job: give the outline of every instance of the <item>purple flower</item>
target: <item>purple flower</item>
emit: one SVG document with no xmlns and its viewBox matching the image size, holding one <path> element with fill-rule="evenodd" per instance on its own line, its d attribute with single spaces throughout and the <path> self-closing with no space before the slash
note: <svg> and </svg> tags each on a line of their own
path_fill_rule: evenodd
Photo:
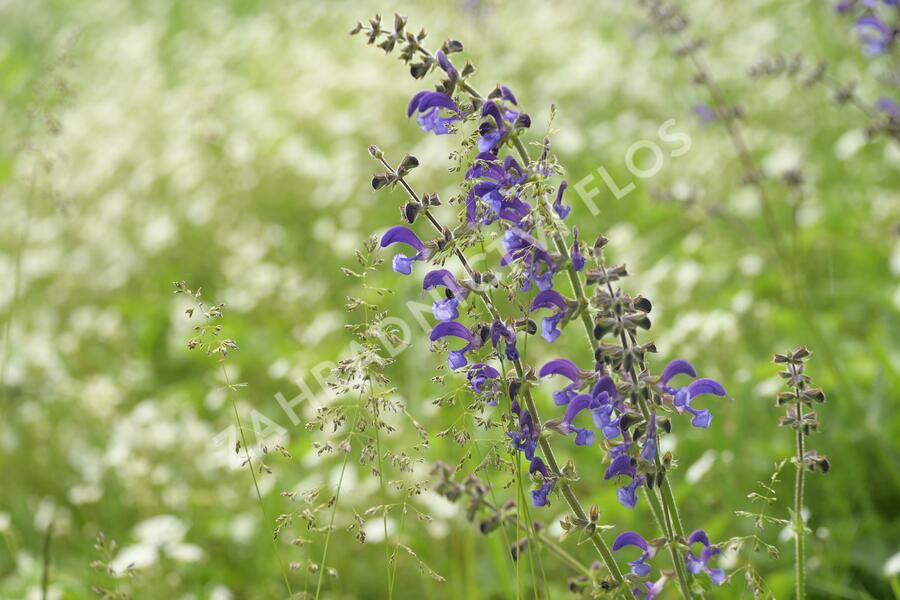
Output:
<svg viewBox="0 0 900 600">
<path fill-rule="evenodd" d="M 502 267 L 521 260 L 526 266 L 526 279 L 520 291 L 530 290 L 531 281 L 535 282 L 540 290 L 549 290 L 552 285 L 552 280 L 556 267 L 549 253 L 545 250 L 526 232 L 516 227 L 506 230 L 501 242 L 505 252 L 501 262 Z"/>
<path fill-rule="evenodd" d="M 692 111 L 698 116 L 702 124 L 706 125 L 717 120 L 717 115 L 715 111 L 707 105 L 700 104 L 692 107 Z"/>
<path fill-rule="evenodd" d="M 580 387 L 582 383 L 581 376 L 581 370 L 570 360 L 563 358 L 558 358 L 548 362 L 540 369 L 539 374 L 541 378 L 552 375 L 560 375 L 569 379 L 572 383 L 561 390 L 553 392 L 553 397 L 554 403 L 558 406 L 566 405 L 577 395 L 577 391 Z"/>
<path fill-rule="evenodd" d="M 633 546 L 643 551 L 639 558 L 629 563 L 631 567 L 631 572 L 638 577 L 643 577 L 648 575 L 651 569 L 650 565 L 646 564 L 646 560 L 652 557 L 648 543 L 642 536 L 634 532 L 623 532 L 614 541 L 612 547 L 612 551 L 618 551 L 623 548 L 629 546 Z"/>
<path fill-rule="evenodd" d="M 553 490 L 556 480 L 549 477 L 549 471 L 544 462 L 540 457 L 534 457 L 531 461 L 529 472 L 530 474 L 541 473 L 542 480 L 539 488 L 531 492 L 533 506 L 538 507 L 546 506 L 549 493 Z"/>
<path fill-rule="evenodd" d="M 568 314 L 568 306 L 565 299 L 557 292 L 551 289 L 547 289 L 537 294 L 530 305 L 530 312 L 540 309 L 558 309 L 553 315 L 542 319 L 542 337 L 551 343 L 555 342 L 561 334 L 558 325 L 563 318 Z"/>
<path fill-rule="evenodd" d="M 481 395 L 486 391 L 484 386 L 490 380 L 496 380 L 500 375 L 498 370 L 484 363 L 478 363 L 471 366 L 467 373 L 467 378 L 472 389 L 476 394 Z"/>
<path fill-rule="evenodd" d="M 483 120 L 479 128 L 480 137 L 477 143 L 479 152 L 496 152 L 500 144 L 510 130 L 508 123 L 514 123 L 521 113 L 509 108 L 506 103 L 517 105 L 516 99 L 512 92 L 505 86 L 500 86 L 500 99 L 490 99 L 484 102 L 481 113 Z"/>
<path fill-rule="evenodd" d="M 722 552 L 717 546 L 711 545 L 708 536 L 704 530 L 695 530 L 688 538 L 687 542 L 689 547 L 687 554 L 686 561 L 687 568 L 692 574 L 697 575 L 702 571 L 708 574 L 714 585 L 719 586 L 725 579 L 725 573 L 723 569 L 709 567 L 709 561 Z M 699 558 L 690 550 L 690 546 L 696 543 L 701 543 L 704 547 Z"/>
<path fill-rule="evenodd" d="M 642 447 L 640 455 L 642 459 L 649 462 L 653 462 L 656 456 L 657 446 L 657 437 L 656 416 L 655 412 L 651 413 L 648 427 Z"/>
<path fill-rule="evenodd" d="M 451 321 L 447 322 L 441 322 L 436 325 L 432 331 L 430 338 L 432 342 L 436 341 L 445 337 L 457 337 L 467 342 L 465 346 L 458 350 L 450 351 L 448 357 L 448 365 L 454 370 L 461 368 L 467 364 L 466 352 L 477 347 L 476 339 L 469 330 L 469 329 L 457 322 Z"/>
<path fill-rule="evenodd" d="M 521 410 L 517 403 L 513 401 L 512 412 L 519 417 L 519 431 L 509 431 L 505 433 L 512 441 L 514 449 L 522 452 L 529 461 L 533 459 L 540 433 L 535 426 L 532 418 L 528 410 Z"/>
<path fill-rule="evenodd" d="M 450 97 L 442 92 L 430 91 L 425 90 L 418 93 L 413 96 L 408 105 L 407 112 L 409 117 L 418 112 L 417 122 L 424 132 L 432 131 L 437 135 L 450 133 L 449 125 L 462 119 L 462 115 L 456 105 Z M 441 116 L 442 111 L 448 112 L 450 116 Z"/>
<path fill-rule="evenodd" d="M 855 26 L 859 39 L 863 46 L 865 54 L 870 55 L 882 54 L 886 53 L 892 44 L 895 36 L 895 32 L 875 15 L 870 13 L 861 17 L 856 21 Z"/>
<path fill-rule="evenodd" d="M 398 243 L 406 244 L 417 251 L 415 255 L 411 257 L 401 254 L 395 255 L 392 262 L 393 271 L 410 276 L 413 262 L 427 259 L 428 255 L 428 251 L 424 244 L 412 230 L 402 226 L 396 226 L 387 230 L 381 239 L 380 244 L 382 248 Z"/>
<path fill-rule="evenodd" d="M 708 394 L 724 397 L 726 392 L 722 385 L 714 380 L 705 378 L 697 379 L 687 386 L 677 388 L 669 387 L 668 382 L 677 375 L 685 374 L 691 377 L 696 377 L 696 372 L 690 363 L 681 359 L 677 359 L 670 362 L 665 368 L 660 378 L 660 385 L 663 392 L 674 396 L 674 406 L 679 413 L 686 411 L 694 415 L 691 422 L 697 428 L 708 428 L 712 419 L 710 411 L 706 409 L 696 409 L 691 406 L 691 402 L 697 395 Z"/>
<path fill-rule="evenodd" d="M 885 97 L 880 97 L 875 104 L 876 108 L 881 111 L 886 113 L 893 120 L 900 120 L 900 105 L 890 99 Z"/>
<path fill-rule="evenodd" d="M 434 301 L 432 308 L 433 316 L 440 321 L 451 321 L 459 317 L 458 306 L 461 299 L 465 297 L 466 291 L 457 281 L 453 274 L 445 269 L 437 269 L 427 273 L 423 279 L 423 290 L 429 290 L 440 286 L 445 288 L 445 298 Z"/>
<path fill-rule="evenodd" d="M 583 410 L 592 408 L 595 402 L 594 398 L 587 394 L 583 394 L 575 397 L 568 405 L 563 419 L 559 428 L 561 432 L 567 435 L 570 433 L 576 433 L 576 445 L 583 446 L 591 446 L 594 442 L 594 431 L 590 429 L 577 427 L 573 423 L 578 414 Z"/>
<path fill-rule="evenodd" d="M 648 581 L 642 582 L 644 590 L 640 586 L 633 588 L 633 594 L 640 599 L 644 593 L 643 600 L 652 600 L 662 592 L 666 578 L 662 577 L 653 583 Z"/>
<path fill-rule="evenodd" d="M 504 341 L 504 349 L 506 357 L 510 360 L 518 360 L 519 356 L 516 344 L 516 335 L 513 329 L 504 325 L 501 321 L 497 320 L 492 323 L 490 332 L 492 344 L 494 348 L 499 350 L 499 343 L 501 339 Z"/>
<path fill-rule="evenodd" d="M 579 241 L 579 234 L 577 226 L 573 226 L 573 242 L 571 250 L 571 258 L 573 267 L 576 272 L 579 272 L 583 270 L 585 266 L 585 259 L 581 251 L 581 247 Z"/>
<path fill-rule="evenodd" d="M 452 63 L 443 51 L 439 50 L 437 54 L 438 63 L 441 69 L 445 71 L 451 81 L 455 81 L 459 79 L 459 73 Z"/>
<path fill-rule="evenodd" d="M 613 439 L 622 434 L 620 424 L 622 416 L 616 417 L 615 412 L 623 413 L 623 407 L 615 384 L 609 376 L 602 376 L 594 385 L 591 392 L 596 401 L 596 406 L 591 413 L 596 427 L 600 428 L 606 439 Z"/>
<path fill-rule="evenodd" d="M 630 456 L 624 453 L 619 453 L 614 458 L 604 474 L 604 480 L 608 480 L 614 477 L 624 476 L 631 479 L 630 483 L 617 490 L 617 497 L 622 505 L 628 508 L 634 508 L 637 502 L 636 490 L 638 486 L 645 482 L 645 477 L 642 475 L 637 475 L 636 461 Z"/>
<path fill-rule="evenodd" d="M 568 186 L 567 180 L 563 180 L 560 184 L 557 193 L 556 198 L 552 206 L 554 210 L 561 219 L 565 219 L 571 211 L 571 206 L 562 205 L 562 198 L 564 193 Z"/>
<path fill-rule="evenodd" d="M 507 156 L 502 163 L 491 153 L 483 153 L 478 155 L 472 167 L 467 171 L 466 179 L 481 179 L 470 188 L 466 199 L 467 219 L 471 226 L 476 222 L 476 198 L 480 198 L 492 212 L 481 220 L 484 224 L 490 224 L 498 217 L 518 225 L 530 212 L 532 206 L 519 198 L 517 188 L 527 177 L 527 173 L 512 156 Z"/>
</svg>

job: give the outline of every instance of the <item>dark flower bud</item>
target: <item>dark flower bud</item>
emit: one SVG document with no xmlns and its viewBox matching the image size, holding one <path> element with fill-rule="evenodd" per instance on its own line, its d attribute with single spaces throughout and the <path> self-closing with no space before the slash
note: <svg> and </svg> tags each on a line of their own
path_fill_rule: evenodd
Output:
<svg viewBox="0 0 900 600">
<path fill-rule="evenodd" d="M 407 154 L 403 159 L 400 164 L 397 170 L 398 177 L 403 177 L 407 174 L 414 169 L 419 166 L 419 162 L 417 158 L 413 155 Z"/>
<path fill-rule="evenodd" d="M 479 332 L 479 336 L 481 340 L 481 344 L 484 345 L 490 337 L 490 326 L 486 325 L 481 325 Z"/>
<path fill-rule="evenodd" d="M 626 414 L 621 417 L 620 423 L 620 427 L 622 431 L 627 431 L 630 427 L 636 423 L 641 421 L 643 419 L 635 415 L 630 414 Z"/>
<path fill-rule="evenodd" d="M 390 53 L 394 49 L 397 38 L 393 35 L 389 35 L 383 42 L 377 46 L 386 52 L 384 53 Z"/>
<path fill-rule="evenodd" d="M 516 119 L 514 125 L 515 129 L 525 129 L 530 128 L 531 124 L 531 120 L 530 116 L 526 113 L 521 113 Z"/>
<path fill-rule="evenodd" d="M 418 34 L 417 33 L 416 39 L 421 42 L 423 40 L 427 37 L 427 33 L 426 29 L 422 28 Z"/>
<path fill-rule="evenodd" d="M 672 424 L 670 419 L 666 418 L 661 418 L 663 419 L 658 419 L 657 423 L 658 427 L 662 429 L 666 434 L 671 433 L 672 429 Z"/>
<path fill-rule="evenodd" d="M 826 399 L 825 394 L 820 388 L 811 388 L 803 391 L 802 393 L 805 399 L 808 403 L 812 401 L 821 402 L 825 402 Z"/>
<path fill-rule="evenodd" d="M 652 304 L 649 299 L 645 298 L 640 295 L 633 300 L 633 304 L 634 308 L 644 313 L 648 313 L 652 311 Z"/>
<path fill-rule="evenodd" d="M 395 12 L 394 19 L 394 30 L 396 35 L 401 35 L 404 30 L 407 23 L 408 18 Z"/>
<path fill-rule="evenodd" d="M 594 250 L 595 254 L 599 256 L 600 252 L 601 252 L 603 247 L 607 245 L 609 240 L 601 234 L 596 239 L 594 245 Z"/>
<path fill-rule="evenodd" d="M 453 39 L 447 39 L 442 46 L 442 50 L 447 54 L 462 52 L 464 49 L 463 43 L 461 41 Z"/>
<path fill-rule="evenodd" d="M 464 78 L 474 73 L 475 69 L 474 65 L 467 61 L 461 71 L 461 76 Z"/>
<path fill-rule="evenodd" d="M 393 182 L 395 179 L 393 175 L 388 173 L 383 173 L 381 174 L 376 174 L 374 175 L 371 183 L 374 190 L 378 190 L 387 185 Z"/>
<path fill-rule="evenodd" d="M 518 380 L 511 380 L 509 384 L 508 393 L 511 400 L 515 400 L 521 388 L 521 382 Z"/>
<path fill-rule="evenodd" d="M 490 533 L 498 528 L 500 524 L 500 520 L 499 516 L 495 514 L 488 518 L 482 521 L 479 526 L 481 533 L 486 535 Z"/>
<path fill-rule="evenodd" d="M 401 210 L 402 216 L 404 220 L 411 224 L 414 223 L 417 217 L 420 210 L 420 206 L 418 203 L 408 202 L 403 206 Z"/>
<path fill-rule="evenodd" d="M 417 79 L 421 79 L 426 76 L 432 63 L 423 61 L 419 63 L 413 63 L 410 67 L 410 72 L 413 78 Z"/>
<path fill-rule="evenodd" d="M 359 33 L 360 33 L 363 28 L 363 24 L 361 22 L 357 21 L 357 23 L 355 27 L 350 31 L 350 35 L 355 35 Z"/>
<path fill-rule="evenodd" d="M 373 144 L 368 147 L 368 151 L 371 156 L 377 159 L 383 158 L 383 151 L 376 145 Z"/>
</svg>

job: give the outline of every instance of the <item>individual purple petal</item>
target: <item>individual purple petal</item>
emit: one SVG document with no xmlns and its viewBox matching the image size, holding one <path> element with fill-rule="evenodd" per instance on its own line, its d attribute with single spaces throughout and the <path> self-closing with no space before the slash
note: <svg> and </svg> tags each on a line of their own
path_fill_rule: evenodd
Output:
<svg viewBox="0 0 900 600">
<path fill-rule="evenodd" d="M 691 377 L 696 377 L 696 372 L 693 366 L 688 361 L 681 359 L 676 359 L 667 364 L 660 377 L 660 382 L 664 387 L 675 376 L 679 374 L 685 374 Z"/>
<path fill-rule="evenodd" d="M 706 378 L 694 380 L 687 388 L 691 399 L 700 395 L 706 394 L 710 394 L 722 397 L 726 395 L 726 392 L 724 388 L 721 384 L 714 380 Z"/>
<path fill-rule="evenodd" d="M 501 98 L 506 101 L 510 102 L 514 105 L 518 105 L 517 100 L 511 89 L 504 85 L 500 85 L 501 94 Z"/>
<path fill-rule="evenodd" d="M 708 428 L 710 425 L 712 420 L 712 416 L 709 410 L 705 409 L 694 409 L 688 406 L 686 409 L 694 415 L 691 421 L 692 425 L 699 428 Z"/>
<path fill-rule="evenodd" d="M 580 381 L 580 375 L 581 371 L 571 360 L 564 358 L 557 358 L 546 363 L 540 368 L 539 375 L 541 378 L 552 375 L 561 375 L 567 378 L 573 382 Z"/>
<path fill-rule="evenodd" d="M 590 395 L 586 394 L 579 395 L 569 403 L 563 419 L 563 426 L 570 426 L 580 412 L 587 409 L 591 408 L 594 400 Z"/>
<path fill-rule="evenodd" d="M 612 547 L 612 551 L 617 551 L 626 546 L 634 546 L 646 552 L 649 550 L 649 546 L 646 540 L 636 532 L 622 532 L 614 541 Z"/>
<path fill-rule="evenodd" d="M 468 328 L 457 322 L 441 322 L 436 325 L 432 331 L 430 337 L 431 341 L 436 341 L 444 337 L 451 336 L 460 338 L 468 342 L 472 342 L 474 338 Z"/>
<path fill-rule="evenodd" d="M 452 297 L 433 301 L 432 312 L 435 318 L 440 321 L 453 321 L 459 317 L 459 312 L 458 307 L 459 301 L 456 297 Z"/>
<path fill-rule="evenodd" d="M 704 531 L 706 530 L 698 529 L 691 533 L 688 537 L 687 541 L 688 545 L 692 545 L 695 543 L 700 543 L 707 547 L 710 545 L 708 534 Z"/>
<path fill-rule="evenodd" d="M 450 80 L 455 82 L 459 77 L 459 73 L 452 63 L 443 51 L 439 50 L 437 54 L 438 63 L 442 70 L 446 72 Z"/>
<path fill-rule="evenodd" d="M 604 376 L 597 380 L 597 381 L 592 388 L 591 395 L 599 399 L 601 394 L 606 393 L 610 400 L 614 399 L 618 397 L 618 391 L 616 386 L 612 379 L 608 376 Z"/>
<path fill-rule="evenodd" d="M 423 279 L 423 289 L 428 290 L 440 286 L 446 287 L 455 293 L 462 293 L 463 289 L 451 272 L 445 269 L 437 269 L 428 272 Z"/>
<path fill-rule="evenodd" d="M 576 434 L 575 443 L 578 446 L 593 446 L 595 438 L 595 434 L 593 430 L 586 428 L 579 428 L 573 426 L 572 429 Z"/>
<path fill-rule="evenodd" d="M 534 298 L 530 306 L 530 311 L 534 311 L 541 308 L 556 308 L 562 310 L 566 310 L 567 306 L 565 298 L 553 289 L 540 292 Z"/>
<path fill-rule="evenodd" d="M 383 235 L 380 242 L 380 247 L 386 247 L 398 243 L 402 243 L 410 246 L 419 251 L 424 251 L 425 247 L 423 243 L 411 229 L 401 226 L 394 226 L 387 230 Z"/>
<path fill-rule="evenodd" d="M 568 405 L 578 394 L 577 387 L 581 384 L 577 383 L 572 383 L 561 390 L 552 392 L 554 403 L 558 406 Z"/>
<path fill-rule="evenodd" d="M 643 484 L 645 480 L 644 476 L 637 476 L 628 484 L 621 488 L 617 489 L 617 498 L 624 507 L 629 508 L 635 508 L 637 501 L 636 491 L 637 487 Z"/>
</svg>

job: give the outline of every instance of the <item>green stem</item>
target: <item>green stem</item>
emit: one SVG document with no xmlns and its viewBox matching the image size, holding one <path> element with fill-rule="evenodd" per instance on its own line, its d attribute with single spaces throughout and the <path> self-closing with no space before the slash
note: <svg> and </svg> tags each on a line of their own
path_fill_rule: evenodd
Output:
<svg viewBox="0 0 900 600">
<path fill-rule="evenodd" d="M 801 386 L 795 386 L 797 418 L 799 426 L 796 432 L 796 469 L 794 499 L 795 556 L 795 587 L 797 600 L 803 600 L 805 596 L 805 526 L 802 512 L 804 503 L 805 487 L 805 472 L 804 465 L 805 443 L 804 434 L 802 426 L 804 414 Z M 796 376 L 798 370 L 792 364 L 791 369 Z"/>
</svg>

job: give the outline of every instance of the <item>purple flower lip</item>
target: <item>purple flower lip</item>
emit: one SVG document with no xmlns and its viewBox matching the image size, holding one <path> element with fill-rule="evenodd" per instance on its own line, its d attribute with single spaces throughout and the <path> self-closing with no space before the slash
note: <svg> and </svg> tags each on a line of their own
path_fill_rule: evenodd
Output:
<svg viewBox="0 0 900 600">
<path fill-rule="evenodd" d="M 704 548 L 699 558 L 688 548 L 686 559 L 686 565 L 689 571 L 695 575 L 705 572 L 716 586 L 724 582 L 726 576 L 724 570 L 719 568 L 713 568 L 709 566 L 710 560 L 722 552 L 720 548 L 710 544 L 707 533 L 703 530 L 698 529 L 691 533 L 687 541 L 689 547 L 697 543 L 703 544 Z"/>
<path fill-rule="evenodd" d="M 467 342 L 463 348 L 449 352 L 448 357 L 449 366 L 454 370 L 461 368 L 467 364 L 466 352 L 476 347 L 476 340 L 470 331 L 466 327 L 455 321 L 444 321 L 437 324 L 432 331 L 430 337 L 432 342 L 436 341 L 448 336 L 460 338 Z"/>
<path fill-rule="evenodd" d="M 534 311 L 541 308 L 557 308 L 560 310 L 567 310 L 567 304 L 565 298 L 553 289 L 543 291 L 537 294 L 530 305 L 530 311 Z"/>
<path fill-rule="evenodd" d="M 451 272 L 445 269 L 437 269 L 428 272 L 423 279 L 423 290 L 429 290 L 441 286 L 445 287 L 454 293 L 454 295 L 462 295 L 464 289 L 459 283 Z"/>
<path fill-rule="evenodd" d="M 394 271 L 403 274 L 407 275 L 411 274 L 413 262 L 426 259 L 429 254 L 428 250 L 423 243 L 413 231 L 403 226 L 396 226 L 387 230 L 380 240 L 380 244 L 382 248 L 399 243 L 407 245 L 418 251 L 411 257 L 402 254 L 398 254 L 394 256 L 392 264 Z"/>
<path fill-rule="evenodd" d="M 548 362 L 542 366 L 539 372 L 539 377 L 543 378 L 552 375 L 561 375 L 574 382 L 580 381 L 582 372 L 571 360 L 564 358 L 558 358 Z"/>
<path fill-rule="evenodd" d="M 618 396 L 618 391 L 616 386 L 612 379 L 608 376 L 604 376 L 597 380 L 597 381 L 592 388 L 591 395 L 601 400 L 601 395 L 606 394 L 608 400 L 615 400 Z"/>
<path fill-rule="evenodd" d="M 571 206 L 566 206 L 562 204 L 562 197 L 568 186 L 567 180 L 563 180 L 560 185 L 557 192 L 556 198 L 552 206 L 554 211 L 561 219 L 565 219 L 569 214 L 571 210 Z"/>
<path fill-rule="evenodd" d="M 425 112 L 430 109 L 438 109 L 443 108 L 455 113 L 459 114 L 459 109 L 450 97 L 440 92 L 426 90 L 419 92 L 413 96 L 408 105 L 407 110 L 407 116 L 410 117 L 416 112 Z"/>
<path fill-rule="evenodd" d="M 617 551 L 626 546 L 633 546 L 648 552 L 649 546 L 646 540 L 637 533 L 628 531 L 630 532 L 624 532 L 615 539 L 612 546 L 612 551 Z"/>
<path fill-rule="evenodd" d="M 660 377 L 660 383 L 663 385 L 667 385 L 669 381 L 675 376 L 679 374 L 685 374 L 691 377 L 696 377 L 696 372 L 693 366 L 688 361 L 681 359 L 676 359 L 667 364 Z"/>
<path fill-rule="evenodd" d="M 626 454 L 620 454 L 615 458 L 607 469 L 604 475 L 604 480 L 608 480 L 616 476 L 623 475 L 633 479 L 636 475 L 636 468 L 634 463 L 634 459 Z"/>
</svg>

